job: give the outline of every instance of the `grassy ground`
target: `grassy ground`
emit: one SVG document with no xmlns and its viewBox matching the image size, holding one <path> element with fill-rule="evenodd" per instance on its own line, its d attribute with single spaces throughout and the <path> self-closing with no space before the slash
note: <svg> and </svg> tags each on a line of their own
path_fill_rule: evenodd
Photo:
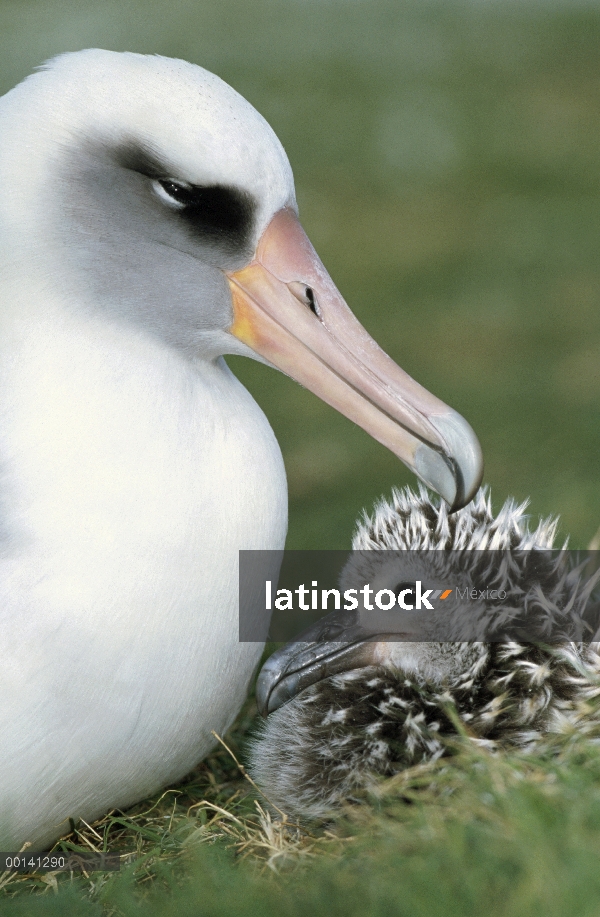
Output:
<svg viewBox="0 0 600 917">
<path fill-rule="evenodd" d="M 92 45 L 182 56 L 218 72 L 259 108 L 283 140 L 294 168 L 303 223 L 341 290 L 368 329 L 404 368 L 469 419 L 481 439 L 495 501 L 530 496 L 533 514 L 559 513 L 575 547 L 586 545 L 600 524 L 598 457 L 600 445 L 600 9 L 593 3 L 472 3 L 387 0 L 119 0 L 0 0 L 0 90 L 6 90 L 42 60 L 58 52 Z M 382 788 L 376 798 L 327 829 L 281 829 L 259 812 L 244 780 L 224 748 L 203 764 L 185 785 L 72 839 L 73 843 L 137 852 L 137 861 L 117 875 L 0 880 L 0 913 L 20 915 L 242 914 L 504 915 L 597 915 L 600 911 L 600 757 L 589 737 L 579 735 L 535 761 L 512 756 L 493 759 L 465 746 L 444 769 L 417 769 Z M 290 481 L 290 548 L 347 547 L 358 511 L 411 476 L 383 448 L 293 383 L 241 358 L 231 364 L 265 408 L 282 446 Z M 251 701 L 227 742 L 241 755 L 254 710 Z"/>
<path fill-rule="evenodd" d="M 266 804 L 243 779 L 228 752 L 222 749 L 202 765 L 188 782 L 123 815 L 117 812 L 63 844 L 64 849 L 104 849 L 136 854 L 132 863 L 120 872 L 74 878 L 62 873 L 35 878 L 3 877 L 1 913 L 15 917 L 43 914 L 124 917 L 142 912 L 165 915 L 318 915 L 398 915 L 402 917 L 479 917 L 482 913 L 507 917 L 591 917 L 600 911 L 600 769 L 598 713 L 552 740 L 536 757 L 517 754 L 492 755 L 474 747 L 465 736 L 450 743 L 448 759 L 412 768 L 375 786 L 368 797 L 327 825 L 294 826 L 269 817 Z M 238 754 L 253 710 L 250 703 L 228 743 Z"/>
</svg>

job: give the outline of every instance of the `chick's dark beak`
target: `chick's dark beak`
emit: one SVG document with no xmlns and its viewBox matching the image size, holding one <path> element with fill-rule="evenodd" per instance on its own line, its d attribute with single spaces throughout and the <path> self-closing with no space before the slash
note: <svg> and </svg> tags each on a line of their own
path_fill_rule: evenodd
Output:
<svg viewBox="0 0 600 917">
<path fill-rule="evenodd" d="M 384 649 L 386 640 L 396 640 L 410 636 L 395 628 L 386 633 L 379 628 L 386 623 L 375 618 L 368 624 L 364 623 L 359 612 L 336 612 L 326 616 L 309 628 L 296 640 L 276 651 L 265 663 L 258 677 L 256 688 L 256 699 L 260 714 L 264 717 L 292 699 L 307 687 L 333 675 L 357 668 L 380 664 L 386 654 Z"/>
</svg>

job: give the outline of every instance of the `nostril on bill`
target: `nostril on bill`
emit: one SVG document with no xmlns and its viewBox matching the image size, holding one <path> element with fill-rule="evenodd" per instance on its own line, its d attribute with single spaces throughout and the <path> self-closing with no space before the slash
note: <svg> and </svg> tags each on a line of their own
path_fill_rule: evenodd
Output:
<svg viewBox="0 0 600 917">
<path fill-rule="evenodd" d="M 312 311 L 314 315 L 320 319 L 321 315 L 314 290 L 303 282 L 296 281 L 288 283 L 288 287 L 295 297 Z"/>
</svg>

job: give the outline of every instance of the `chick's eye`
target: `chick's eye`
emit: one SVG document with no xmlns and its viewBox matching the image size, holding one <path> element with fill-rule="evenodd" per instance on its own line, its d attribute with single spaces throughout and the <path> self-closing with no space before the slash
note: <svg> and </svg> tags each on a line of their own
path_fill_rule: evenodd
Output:
<svg viewBox="0 0 600 917">
<path fill-rule="evenodd" d="M 414 583 L 406 582 L 400 582 L 394 587 L 393 591 L 398 599 L 401 593 L 405 592 L 408 590 L 411 594 L 414 590 Z"/>
</svg>

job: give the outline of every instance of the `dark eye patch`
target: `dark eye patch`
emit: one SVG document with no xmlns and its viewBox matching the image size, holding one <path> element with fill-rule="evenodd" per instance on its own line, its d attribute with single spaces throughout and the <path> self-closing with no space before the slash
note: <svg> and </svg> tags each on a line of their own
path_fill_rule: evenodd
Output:
<svg viewBox="0 0 600 917">
<path fill-rule="evenodd" d="M 157 179 L 166 193 L 181 205 L 181 209 L 175 212 L 178 217 L 186 222 L 191 230 L 200 238 L 224 243 L 231 247 L 240 247 L 248 242 L 252 228 L 254 203 L 251 197 L 238 189 L 221 186 L 186 186 L 169 179 Z"/>
<path fill-rule="evenodd" d="M 173 217 L 184 222 L 189 230 L 200 240 L 213 242 L 234 251 L 247 248 L 250 241 L 256 204 L 251 195 L 238 189 L 226 186 L 192 186 L 180 183 L 168 177 L 172 170 L 154 151 L 136 141 L 122 143 L 116 152 L 117 162 L 123 167 L 141 174 L 160 183 L 166 192 L 181 205 L 181 209 L 173 211 Z"/>
</svg>

